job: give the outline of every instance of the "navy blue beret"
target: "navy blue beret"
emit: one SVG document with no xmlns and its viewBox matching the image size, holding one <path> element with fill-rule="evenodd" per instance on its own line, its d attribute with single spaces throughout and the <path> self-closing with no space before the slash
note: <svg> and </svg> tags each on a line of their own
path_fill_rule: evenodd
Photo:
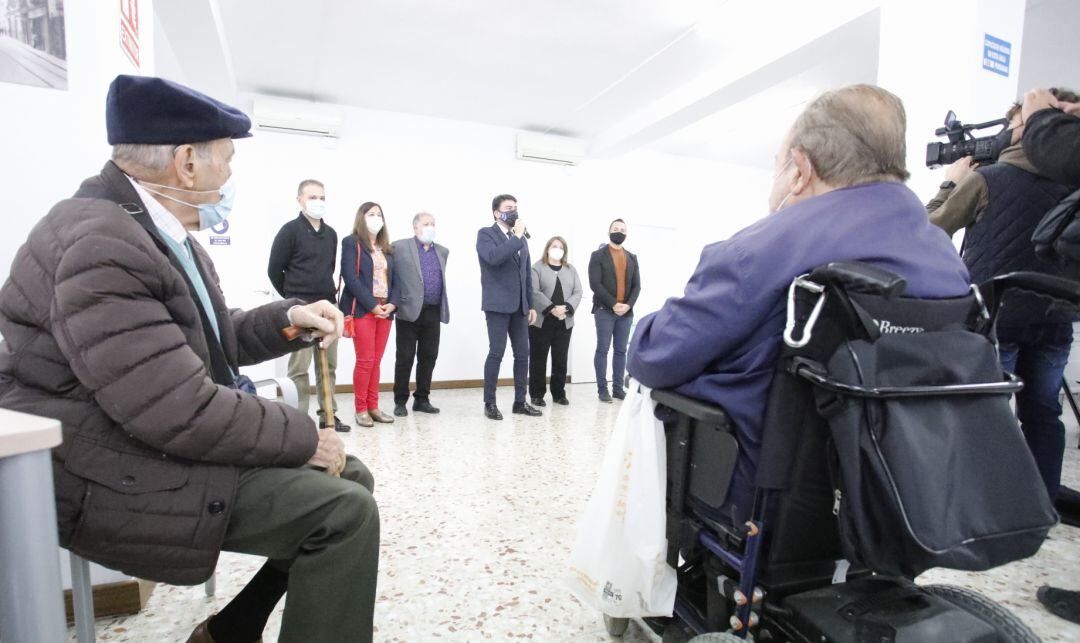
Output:
<svg viewBox="0 0 1080 643">
<path fill-rule="evenodd" d="M 223 138 L 242 138 L 250 136 L 251 121 L 242 111 L 182 85 L 157 77 L 118 75 L 110 85 L 106 102 L 106 122 L 109 145 L 124 144 L 179 144 L 203 142 Z"/>
</svg>

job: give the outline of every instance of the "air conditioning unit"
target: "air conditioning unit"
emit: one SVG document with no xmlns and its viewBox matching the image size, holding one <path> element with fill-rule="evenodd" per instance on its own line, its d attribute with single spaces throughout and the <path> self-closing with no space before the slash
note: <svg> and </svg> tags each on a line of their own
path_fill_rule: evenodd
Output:
<svg viewBox="0 0 1080 643">
<path fill-rule="evenodd" d="M 570 137 L 549 135 L 527 132 L 517 134 L 516 147 L 516 157 L 521 160 L 535 161 L 565 165 L 576 165 L 585 157 L 585 144 L 582 140 Z"/>
<path fill-rule="evenodd" d="M 257 128 L 265 131 L 337 138 L 343 120 L 340 111 L 332 106 L 305 101 L 268 97 L 256 97 L 254 103 L 254 123 Z"/>
</svg>

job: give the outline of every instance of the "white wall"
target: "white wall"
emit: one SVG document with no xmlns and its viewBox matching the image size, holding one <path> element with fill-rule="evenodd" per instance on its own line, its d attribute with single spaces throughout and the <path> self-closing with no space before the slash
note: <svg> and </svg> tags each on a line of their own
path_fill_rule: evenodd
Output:
<svg viewBox="0 0 1080 643">
<path fill-rule="evenodd" d="M 4 153 L 0 157 L 0 174 L 5 180 L 5 206 L 1 215 L 5 232 L 0 237 L 0 279 L 6 279 L 14 255 L 38 220 L 58 201 L 73 194 L 83 179 L 97 173 L 108 156 L 109 149 L 106 143 L 104 108 L 108 83 L 119 73 L 138 74 L 119 47 L 119 2 L 67 2 L 65 7 L 68 66 L 68 90 L 55 90 L 0 82 L 0 103 L 3 107 L 0 130 Z M 153 5 L 147 0 L 140 2 L 141 38 L 141 61 L 143 70 L 153 71 Z"/>
<path fill-rule="evenodd" d="M 270 289 L 265 272 L 271 242 L 280 226 L 298 214 L 294 191 L 299 180 L 314 177 L 327 183 L 328 221 L 343 238 L 351 229 L 358 204 L 370 199 L 383 205 L 392 238 L 411 236 L 411 216 L 424 209 L 437 217 L 439 242 L 451 248 L 446 277 L 451 306 L 451 324 L 444 328 L 435 380 L 480 379 L 487 348 L 485 324 L 480 307 L 479 263 L 475 251 L 476 230 L 491 223 L 491 197 L 504 191 L 515 195 L 533 237 L 530 248 L 537 258 L 547 238 L 558 233 L 568 239 L 571 260 L 585 279 L 589 253 L 605 241 L 608 222 L 617 216 L 629 221 L 628 249 L 642 252 L 643 292 L 639 314 L 658 306 L 667 296 L 680 293 L 705 242 L 720 240 L 765 213 L 769 177 L 767 172 L 645 151 L 606 161 L 587 161 L 574 168 L 517 161 L 514 157 L 515 130 L 411 115 L 344 108 L 345 124 L 339 140 L 259 132 L 251 139 L 239 141 L 233 167 L 239 182 L 237 207 L 230 221 L 231 246 L 209 246 L 231 304 L 249 306 L 267 300 L 259 291 Z M 583 304 L 572 346 L 572 376 L 576 382 L 592 380 L 591 357 L 595 344 L 590 308 Z M 348 344 L 339 350 L 338 382 L 349 384 L 354 360 Z M 661 227 L 673 242 L 670 247 L 655 247 L 644 226 Z M 382 382 L 393 381 L 394 335 L 382 362 Z M 511 356 L 508 349 L 502 376 L 510 377 Z M 267 376 L 267 369 L 254 369 L 253 376 Z M 279 360 L 276 374 L 284 374 L 284 360 Z"/>
<path fill-rule="evenodd" d="M 1080 40 L 1076 36 L 1076 29 L 1080 21 L 1080 4 L 1073 0 L 1030 0 L 1024 24 L 1024 54 L 1019 77 L 1020 90 L 1025 91 L 1038 87 L 1064 87 L 1080 92 L 1080 66 L 1076 65 L 1080 58 Z"/>
<path fill-rule="evenodd" d="M 1021 62 L 1025 1 L 1021 0 L 956 0 L 949 4 L 950 15 L 964 16 L 953 23 L 943 20 L 941 3 L 882 0 L 881 5 L 881 23 L 878 84 L 902 97 L 907 115 L 907 164 L 912 176 L 908 184 L 921 198 L 929 201 L 944 178 L 944 169 L 931 170 L 925 167 L 925 149 L 928 142 L 942 139 L 935 137 L 934 130 L 942 125 L 946 112 L 952 109 L 964 123 L 976 123 L 1001 118 L 1018 95 L 1017 84 Z M 981 61 L 984 33 L 995 36 L 1013 44 L 1010 74 L 1007 78 L 983 69 Z"/>
</svg>

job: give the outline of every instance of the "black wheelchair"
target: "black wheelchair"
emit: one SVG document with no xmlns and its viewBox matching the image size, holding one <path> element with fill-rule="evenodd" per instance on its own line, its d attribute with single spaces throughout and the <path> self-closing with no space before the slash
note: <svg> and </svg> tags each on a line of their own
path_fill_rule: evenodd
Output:
<svg viewBox="0 0 1080 643">
<path fill-rule="evenodd" d="M 931 642 L 1027 642 L 1040 640 L 1021 620 L 988 598 L 962 587 L 914 584 L 914 576 L 931 567 L 982 570 L 1033 555 L 1057 520 L 1009 403 L 1023 383 L 1000 369 L 994 330 L 998 319 L 1021 303 L 1027 311 L 1034 302 L 1045 310 L 1080 307 L 1080 287 L 1073 282 L 1032 273 L 1012 273 L 973 288 L 967 297 L 942 300 L 905 298 L 903 278 L 865 264 L 835 262 L 794 280 L 790 288 L 784 344 L 772 382 L 750 516 L 740 524 L 722 510 L 739 451 L 732 424 L 722 409 L 668 391 L 654 390 L 652 399 L 675 415 L 666 422 L 668 563 L 677 570 L 678 588 L 673 617 L 641 619 L 662 641 Z M 621 637 L 630 621 L 604 616 L 608 634 Z"/>
</svg>

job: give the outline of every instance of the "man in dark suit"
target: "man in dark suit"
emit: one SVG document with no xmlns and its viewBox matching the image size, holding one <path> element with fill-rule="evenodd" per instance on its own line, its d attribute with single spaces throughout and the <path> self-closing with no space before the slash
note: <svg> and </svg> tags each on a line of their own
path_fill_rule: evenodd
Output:
<svg viewBox="0 0 1080 643">
<path fill-rule="evenodd" d="M 514 357 L 515 400 L 512 411 L 517 414 L 537 417 L 542 413 L 526 402 L 529 350 L 528 327 L 534 320 L 536 314 L 532 307 L 532 291 L 530 279 L 531 264 L 524 223 L 518 216 L 516 199 L 512 195 L 503 194 L 494 198 L 492 205 L 494 225 L 478 230 L 477 249 L 481 268 L 482 308 L 485 312 L 489 339 L 489 351 L 484 368 L 484 394 L 485 416 L 498 421 L 503 417 L 496 404 L 496 388 L 499 370 L 509 335 Z"/>
<path fill-rule="evenodd" d="M 449 322 L 449 311 L 445 280 L 445 270 L 449 249 L 435 242 L 435 219 L 430 213 L 422 212 L 413 217 L 414 236 L 394 242 L 394 281 L 398 304 L 396 327 L 395 407 L 394 414 L 400 417 L 407 416 L 406 403 L 409 397 L 410 374 L 416 358 L 416 388 L 413 394 L 413 411 L 426 413 L 438 413 L 439 409 L 430 404 L 429 398 L 432 375 L 439 349 L 441 325 Z"/>
</svg>

